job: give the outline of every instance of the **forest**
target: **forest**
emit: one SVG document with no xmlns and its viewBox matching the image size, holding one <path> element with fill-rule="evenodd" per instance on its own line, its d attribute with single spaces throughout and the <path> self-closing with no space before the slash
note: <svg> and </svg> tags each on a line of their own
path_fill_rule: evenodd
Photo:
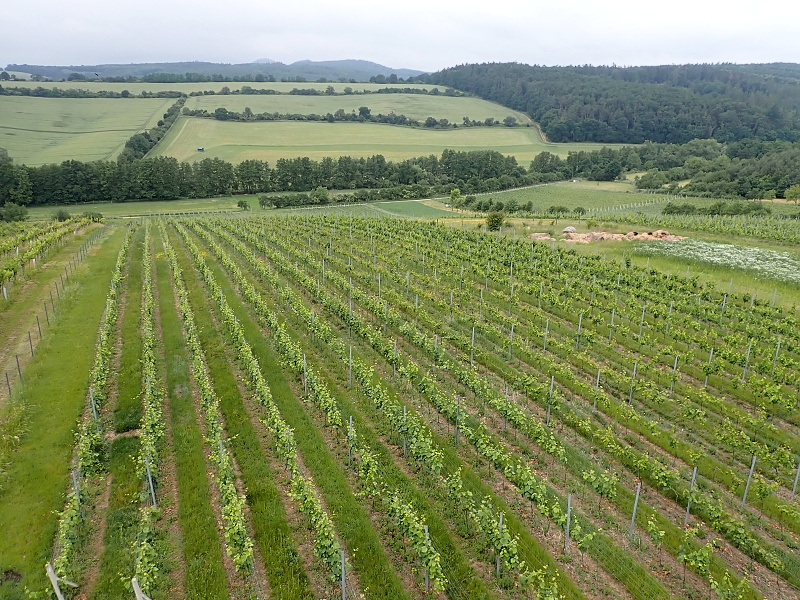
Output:
<svg viewBox="0 0 800 600">
<path fill-rule="evenodd" d="M 725 143 L 748 138 L 797 141 L 800 132 L 800 115 L 796 101 L 800 84 L 800 66 L 776 64 L 752 65 L 713 64 L 639 67 L 592 66 L 548 67 L 509 63 L 462 65 L 414 78 L 418 82 L 450 86 L 527 113 L 553 142 L 584 141 L 611 143 L 642 143 L 646 141 L 668 143 L 684 143 L 696 138 L 713 138 Z"/>
</svg>

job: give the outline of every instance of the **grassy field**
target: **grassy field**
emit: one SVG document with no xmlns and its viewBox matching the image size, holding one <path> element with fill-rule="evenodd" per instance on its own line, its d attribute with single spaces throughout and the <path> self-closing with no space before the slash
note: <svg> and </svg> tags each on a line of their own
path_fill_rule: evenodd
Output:
<svg viewBox="0 0 800 600">
<path fill-rule="evenodd" d="M 65 484 L 67 480 L 74 448 L 76 422 L 83 408 L 87 392 L 87 382 L 93 356 L 98 322 L 104 306 L 109 274 L 113 268 L 116 252 L 123 236 L 122 228 L 116 228 L 104 242 L 93 250 L 90 259 L 80 266 L 72 284 L 61 298 L 56 318 L 24 372 L 25 384 L 15 392 L 14 401 L 22 408 L 25 422 L 22 439 L 9 468 L 0 497 L 0 525 L 4 534 L 0 537 L 0 561 L 4 571 L 10 569 L 38 582 L 45 580 L 43 565 L 49 558 L 56 528 L 55 512 L 63 507 Z M 0 598 L 22 598 L 23 594 L 13 595 L 13 580 L 0 583 Z"/>
<path fill-rule="evenodd" d="M 51 82 L 18 81 L 8 82 L 7 87 L 25 87 L 33 89 L 39 87 L 50 89 L 54 88 L 87 90 L 95 92 L 100 91 L 109 91 L 120 92 L 127 90 L 135 95 L 143 92 L 178 91 L 186 93 L 210 91 L 218 93 L 226 86 L 231 90 L 239 90 L 245 86 L 255 89 L 272 89 L 282 93 L 289 93 L 293 88 L 304 89 L 314 89 L 323 92 L 330 86 L 334 88 L 336 93 L 344 93 L 345 88 L 349 87 L 355 94 L 387 88 L 395 88 L 400 89 L 407 88 L 445 91 L 443 86 L 416 84 L 333 83 L 297 82 L 213 82 L 191 83 L 121 83 L 73 81 Z"/>
<path fill-rule="evenodd" d="M 0 96 L 0 147 L 6 148 L 15 163 L 33 166 L 71 159 L 85 161 L 112 159 L 120 152 L 126 142 L 134 133 L 154 126 L 168 108 L 174 103 L 174 99 L 64 99 Z"/>
<path fill-rule="evenodd" d="M 671 195 L 655 193 L 637 193 L 632 181 L 601 182 L 581 181 L 568 181 L 477 195 L 506 203 L 513 199 L 520 205 L 532 202 L 534 212 L 546 210 L 552 206 L 565 206 L 570 209 L 582 207 L 595 214 L 587 216 L 611 218 L 616 214 L 630 213 L 661 214 L 666 202 L 690 203 L 699 207 L 706 207 L 721 200 L 717 198 L 676 197 Z M 797 208 L 794 204 L 781 201 L 766 201 L 773 214 L 784 214 L 797 212 Z"/>
<path fill-rule="evenodd" d="M 435 96 L 414 94 L 377 94 L 368 96 L 353 95 L 339 96 L 271 95 L 229 95 L 197 96 L 189 98 L 185 106 L 193 110 L 202 109 L 212 112 L 218 107 L 223 107 L 231 111 L 242 112 L 247 106 L 255 113 L 276 113 L 313 114 L 324 115 L 342 109 L 347 113 L 358 112 L 359 107 L 367 106 L 373 115 L 393 113 L 422 121 L 431 115 L 437 119 L 446 118 L 452 123 L 461 124 L 464 116 L 474 120 L 482 121 L 491 117 L 500 122 L 509 115 L 516 118 L 519 124 L 530 123 L 530 119 L 522 113 L 482 99 L 470 97 Z"/>
<path fill-rule="evenodd" d="M 413 218 L 451 218 L 483 223 L 486 217 L 476 212 L 451 210 L 443 199 L 396 201 L 351 205 L 336 205 L 309 207 L 298 209 L 270 209 L 263 213 L 258 204 L 258 195 L 236 195 L 223 197 L 149 202 L 101 203 L 67 206 L 67 210 L 74 215 L 87 211 L 98 212 L 109 218 L 136 217 L 169 213 L 226 212 L 241 212 L 236 203 L 245 199 L 253 211 L 269 215 L 285 215 L 299 211 L 303 214 L 339 214 L 359 216 L 389 216 Z M 659 215 L 668 201 L 690 202 L 699 206 L 706 206 L 719 200 L 699 198 L 680 199 L 662 194 L 635 194 L 632 184 L 627 182 L 564 182 L 485 194 L 492 199 L 507 202 L 512 199 L 523 205 L 530 200 L 533 204 L 533 212 L 545 211 L 551 206 L 565 206 L 571 209 L 582 206 L 590 212 L 584 217 L 602 221 L 612 219 L 618 215 L 640 212 Z M 52 206 L 35 206 L 29 208 L 29 217 L 34 220 L 49 220 L 58 207 Z M 796 205 L 789 203 L 776 201 L 769 204 L 774 214 L 796 212 Z M 572 223 L 569 218 L 559 218 L 562 227 Z M 530 219 L 521 218 L 513 220 L 531 223 Z M 581 228 L 581 222 L 576 220 L 575 225 Z"/>
<path fill-rule="evenodd" d="M 230 211 L 238 211 L 236 204 L 242 196 L 230 196 L 217 198 L 199 199 L 188 199 L 169 201 L 114 203 L 97 203 L 66 206 L 66 210 L 74 215 L 78 215 L 85 211 L 98 212 L 107 218 L 132 217 L 154 215 L 168 213 L 195 212 L 207 211 L 211 212 Z M 49 220 L 58 207 L 50 206 L 36 206 L 29 208 L 29 218 L 33 220 Z M 258 206 L 256 196 L 248 196 L 252 201 L 254 207 Z"/>
<path fill-rule="evenodd" d="M 249 202 L 253 214 L 274 216 L 297 213 L 322 214 L 336 214 L 360 216 L 422 218 L 443 218 L 460 216 L 460 214 L 450 210 L 441 202 L 434 200 L 420 200 L 392 201 L 350 205 L 335 205 L 297 209 L 260 209 L 257 195 L 238 195 L 218 198 L 153 202 L 103 203 L 67 207 L 71 213 L 78 214 L 85 211 L 99 212 L 107 218 L 128 218 L 157 215 L 169 213 L 216 213 L 223 212 L 242 213 L 237 203 L 243 199 Z M 49 206 L 31 207 L 29 212 L 31 220 L 49 219 L 56 208 Z"/>
<path fill-rule="evenodd" d="M 249 159 L 259 159 L 273 163 L 280 158 L 309 157 L 316 160 L 345 155 L 362 158 L 381 153 L 387 160 L 401 160 L 417 156 L 438 155 L 446 148 L 463 151 L 480 150 L 493 150 L 516 157 L 520 164 L 527 166 L 537 153 L 546 150 L 564 156 L 570 151 L 599 149 L 601 144 L 547 144 L 542 141 L 537 129 L 525 127 L 470 128 L 435 130 L 367 123 L 271 122 L 241 123 L 182 117 L 178 119 L 170 131 L 148 156 L 172 156 L 181 161 L 195 161 L 204 158 L 217 158 L 236 163 Z M 197 151 L 198 146 L 206 149 L 202 154 Z"/>
<path fill-rule="evenodd" d="M 435 130 L 364 123 L 276 122 L 241 123 L 181 117 L 149 156 L 173 156 L 182 161 L 219 158 L 236 163 L 254 158 L 274 163 L 277 159 L 307 156 L 316 160 L 345 155 L 363 157 L 381 154 L 391 161 L 440 153 L 446 148 L 465 151 L 490 149 L 516 157 L 524 167 L 540 152 L 546 150 L 563 157 L 571 151 L 600 149 L 601 143 L 553 144 L 544 142 L 537 127 L 483 127 Z M 154 126 L 174 99 L 117 99 L 97 98 L 77 99 L 0 96 L 0 147 L 6 148 L 15 162 L 33 166 L 71 159 L 85 161 L 112 159 L 123 149 L 126 140 L 134 133 Z M 269 112 L 322 115 L 342 109 L 349 113 L 365 105 L 375 114 L 402 114 L 421 121 L 430 116 L 458 124 L 465 117 L 481 121 L 489 117 L 500 120 L 512 115 L 519 123 L 532 124 L 524 114 L 478 98 L 419 94 L 359 94 L 388 86 L 376 84 L 249 83 L 236 85 L 278 90 L 281 95 L 219 94 L 224 84 L 118 84 L 83 82 L 15 82 L 18 86 L 72 89 L 127 91 L 134 93 L 176 90 L 185 92 L 214 91 L 215 95 L 193 96 L 187 100 L 187 108 L 212 111 L 221 106 L 238 113 L 248 107 L 256 113 Z M 340 94 L 347 87 L 352 87 L 354 94 L 330 96 L 288 95 L 293 88 L 312 88 L 325 91 L 329 84 Z M 205 147 L 205 154 L 198 154 L 197 147 Z"/>
<path fill-rule="evenodd" d="M 369 203 L 365 204 L 324 206 L 301 209 L 284 209 L 270 210 L 265 214 L 272 215 L 305 214 L 325 214 L 345 216 L 349 215 L 367 217 L 394 217 L 430 219 L 435 218 L 452 218 L 457 214 L 450 210 L 441 202 L 430 200 L 407 200 Z"/>
</svg>

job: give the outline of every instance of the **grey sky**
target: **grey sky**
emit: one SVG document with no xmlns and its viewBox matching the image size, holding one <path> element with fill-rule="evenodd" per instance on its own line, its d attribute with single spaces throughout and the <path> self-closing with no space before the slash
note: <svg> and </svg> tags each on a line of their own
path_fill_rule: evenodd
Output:
<svg viewBox="0 0 800 600">
<path fill-rule="evenodd" d="M 205 0 L 136 0 L 121 2 L 102 0 L 10 0 L 0 11 L 0 67 L 10 63 L 49 64 L 97 64 L 196 60 L 235 63 L 267 58 L 287 63 L 302 60 L 366 59 L 389 66 L 432 71 L 462 63 L 504 61 L 549 65 L 590 64 L 643 65 L 712 62 L 800 62 L 800 46 L 795 39 L 800 5 L 792 0 L 731 1 L 681 0 L 655 4 L 629 0 L 521 1 L 470 2 L 407 0 L 397 3 L 365 2 L 358 0 L 302 0 L 295 2 L 248 0 L 225 2 Z"/>
</svg>

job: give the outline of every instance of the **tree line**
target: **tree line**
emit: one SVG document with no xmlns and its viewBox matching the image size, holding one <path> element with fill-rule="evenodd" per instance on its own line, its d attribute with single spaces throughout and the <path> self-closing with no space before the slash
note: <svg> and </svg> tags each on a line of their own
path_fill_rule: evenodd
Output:
<svg viewBox="0 0 800 600">
<path fill-rule="evenodd" d="M 388 94 L 443 95 L 451 97 L 465 96 L 465 93 L 447 87 L 443 92 L 436 87 L 430 89 L 424 88 L 383 88 L 372 90 L 355 90 L 351 87 L 345 87 L 341 92 L 337 92 L 333 86 L 327 86 L 325 90 L 314 88 L 294 88 L 287 92 L 270 88 L 254 88 L 250 85 L 232 89 L 225 85 L 218 92 L 214 90 L 194 91 L 188 93 L 178 90 L 141 91 L 137 94 L 126 90 L 117 91 L 111 90 L 92 90 L 76 88 L 43 87 L 39 86 L 33 88 L 25 86 L 0 86 L 0 95 L 41 97 L 50 98 L 174 98 L 214 95 L 308 95 L 314 96 Z"/>
<path fill-rule="evenodd" d="M 678 203 L 668 202 L 661 212 L 665 215 L 694 215 L 692 214 L 719 216 L 734 216 L 739 215 L 762 216 L 770 215 L 772 211 L 765 203 L 759 202 L 746 202 L 736 201 L 732 202 L 720 201 L 706 207 L 699 207 L 691 203 Z"/>
<path fill-rule="evenodd" d="M 151 200 L 209 197 L 236 193 L 307 192 L 321 188 L 332 190 L 385 190 L 380 197 L 358 196 L 343 201 L 363 201 L 446 194 L 456 187 L 465 194 L 484 193 L 528 185 L 577 178 L 604 181 L 616 180 L 626 173 L 644 173 L 635 179 L 638 189 L 707 197 L 750 199 L 783 198 L 800 183 L 800 143 L 747 140 L 724 145 L 714 140 L 694 140 L 685 144 L 649 144 L 569 153 L 564 158 L 549 152 L 539 153 L 526 169 L 513 157 L 494 151 L 465 152 L 446 150 L 439 156 L 432 155 L 393 162 L 378 154 L 369 158 L 329 157 L 316 161 L 306 157 L 277 160 L 273 166 L 261 160 L 247 160 L 235 165 L 212 157 L 192 163 L 181 163 L 171 157 L 141 158 L 165 131 L 179 109 L 177 103 L 162 124 L 150 131 L 133 136 L 118 161 L 83 162 L 72 160 L 35 167 L 14 164 L 6 155 L 0 162 L 0 204 L 69 204 L 110 201 Z M 286 205 L 295 205 L 299 199 L 291 199 Z"/>
<path fill-rule="evenodd" d="M 741 141 L 725 144 L 712 140 L 693 140 L 685 144 L 667 144 L 651 143 L 615 149 L 606 148 L 593 152 L 570 152 L 565 159 L 548 152 L 539 153 L 530 164 L 529 172 L 542 183 L 580 177 L 596 180 L 610 180 L 618 178 L 624 173 L 642 173 L 633 179 L 637 189 L 701 197 L 759 199 L 786 198 L 787 190 L 800 183 L 800 142 L 766 141 L 749 138 Z"/>
<path fill-rule="evenodd" d="M 24 96 L 50 98 L 152 98 L 178 98 L 186 96 L 184 92 L 167 90 L 154 92 L 144 91 L 137 94 L 126 90 L 119 91 L 105 90 L 99 90 L 95 91 L 82 89 L 64 89 L 56 87 L 46 88 L 39 86 L 34 88 L 26 87 L 10 87 L 0 85 L 0 95 L 13 96 Z"/>
<path fill-rule="evenodd" d="M 217 158 L 208 158 L 192 163 L 181 163 L 169 156 L 134 160 L 83 162 L 74 160 L 34 167 L 16 165 L 9 159 L 0 164 L 0 204 L 7 201 L 22 205 L 71 204 L 210 197 L 237 193 L 304 192 L 319 188 L 345 190 L 398 188 L 407 197 L 419 197 L 435 193 L 447 193 L 455 185 L 474 191 L 492 191 L 525 185 L 529 180 L 527 169 L 517 164 L 517 160 L 494 151 L 459 152 L 446 149 L 441 156 L 418 157 L 398 162 L 387 161 L 381 154 L 366 158 L 340 157 L 316 161 L 306 157 L 277 160 L 274 166 L 260 160 L 247 160 L 235 165 Z"/>
<path fill-rule="evenodd" d="M 797 141 L 800 137 L 800 107 L 796 102 L 800 73 L 800 65 L 692 65 L 641 67 L 602 67 L 582 66 L 560 67 L 531 66 L 515 63 L 462 65 L 414 78 L 417 82 L 450 86 L 526 113 L 539 124 L 552 142 L 642 143 L 646 141 L 666 143 L 684 143 L 696 138 L 713 138 L 725 143 L 749 138 Z"/>
<path fill-rule="evenodd" d="M 323 115 L 313 113 L 309 114 L 269 112 L 254 113 L 250 107 L 245 107 L 242 112 L 232 111 L 222 107 L 218 107 L 212 111 L 204 109 L 191 109 L 184 107 L 181 113 L 185 116 L 205 118 L 213 118 L 217 120 L 246 122 L 288 120 L 299 121 L 330 122 L 364 122 L 428 128 L 491 127 L 497 126 L 514 127 L 519 125 L 516 118 L 510 115 L 501 121 L 488 116 L 485 120 L 477 120 L 464 116 L 461 123 L 451 122 L 446 118 L 427 117 L 423 121 L 392 112 L 388 114 L 373 114 L 370 108 L 366 106 L 361 106 L 356 113 L 355 109 L 348 112 L 341 108 L 333 112 L 329 112 Z"/>
<path fill-rule="evenodd" d="M 403 82 L 405 77 L 416 75 L 421 71 L 402 69 L 389 69 L 379 64 L 362 61 L 343 60 L 318 62 L 304 61 L 289 65 L 278 63 L 261 63 L 227 64 L 194 61 L 163 63 L 111 64 L 61 66 L 47 65 L 8 64 L 6 70 L 31 74 L 31 79 L 52 80 L 123 82 L 187 83 L 206 82 L 243 82 L 286 81 L 347 82 L 354 83 L 367 81 L 377 73 L 385 73 L 379 76 L 386 83 Z M 14 78 L 13 74 L 0 70 L 0 78 Z"/>
</svg>

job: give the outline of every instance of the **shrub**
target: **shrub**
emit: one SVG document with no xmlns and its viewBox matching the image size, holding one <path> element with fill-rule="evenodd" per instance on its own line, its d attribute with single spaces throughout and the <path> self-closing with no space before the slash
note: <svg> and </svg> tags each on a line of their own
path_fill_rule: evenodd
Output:
<svg viewBox="0 0 800 600">
<path fill-rule="evenodd" d="M 92 211 L 84 211 L 81 215 L 81 217 L 90 219 L 93 222 L 97 223 L 102 222 L 103 216 L 101 213 Z"/>
<path fill-rule="evenodd" d="M 488 214 L 486 220 L 488 231 L 495 231 L 499 230 L 502 226 L 505 218 L 505 213 L 501 211 L 493 211 Z"/>
<path fill-rule="evenodd" d="M 52 216 L 53 219 L 58 221 L 63 222 L 71 218 L 71 215 L 66 209 L 62 208 L 56 211 Z"/>
<path fill-rule="evenodd" d="M 8 222 L 15 221 L 23 221 L 27 219 L 28 213 L 27 208 L 11 202 L 6 202 L 4 205 L 0 206 L 0 221 L 4 221 Z"/>
</svg>

